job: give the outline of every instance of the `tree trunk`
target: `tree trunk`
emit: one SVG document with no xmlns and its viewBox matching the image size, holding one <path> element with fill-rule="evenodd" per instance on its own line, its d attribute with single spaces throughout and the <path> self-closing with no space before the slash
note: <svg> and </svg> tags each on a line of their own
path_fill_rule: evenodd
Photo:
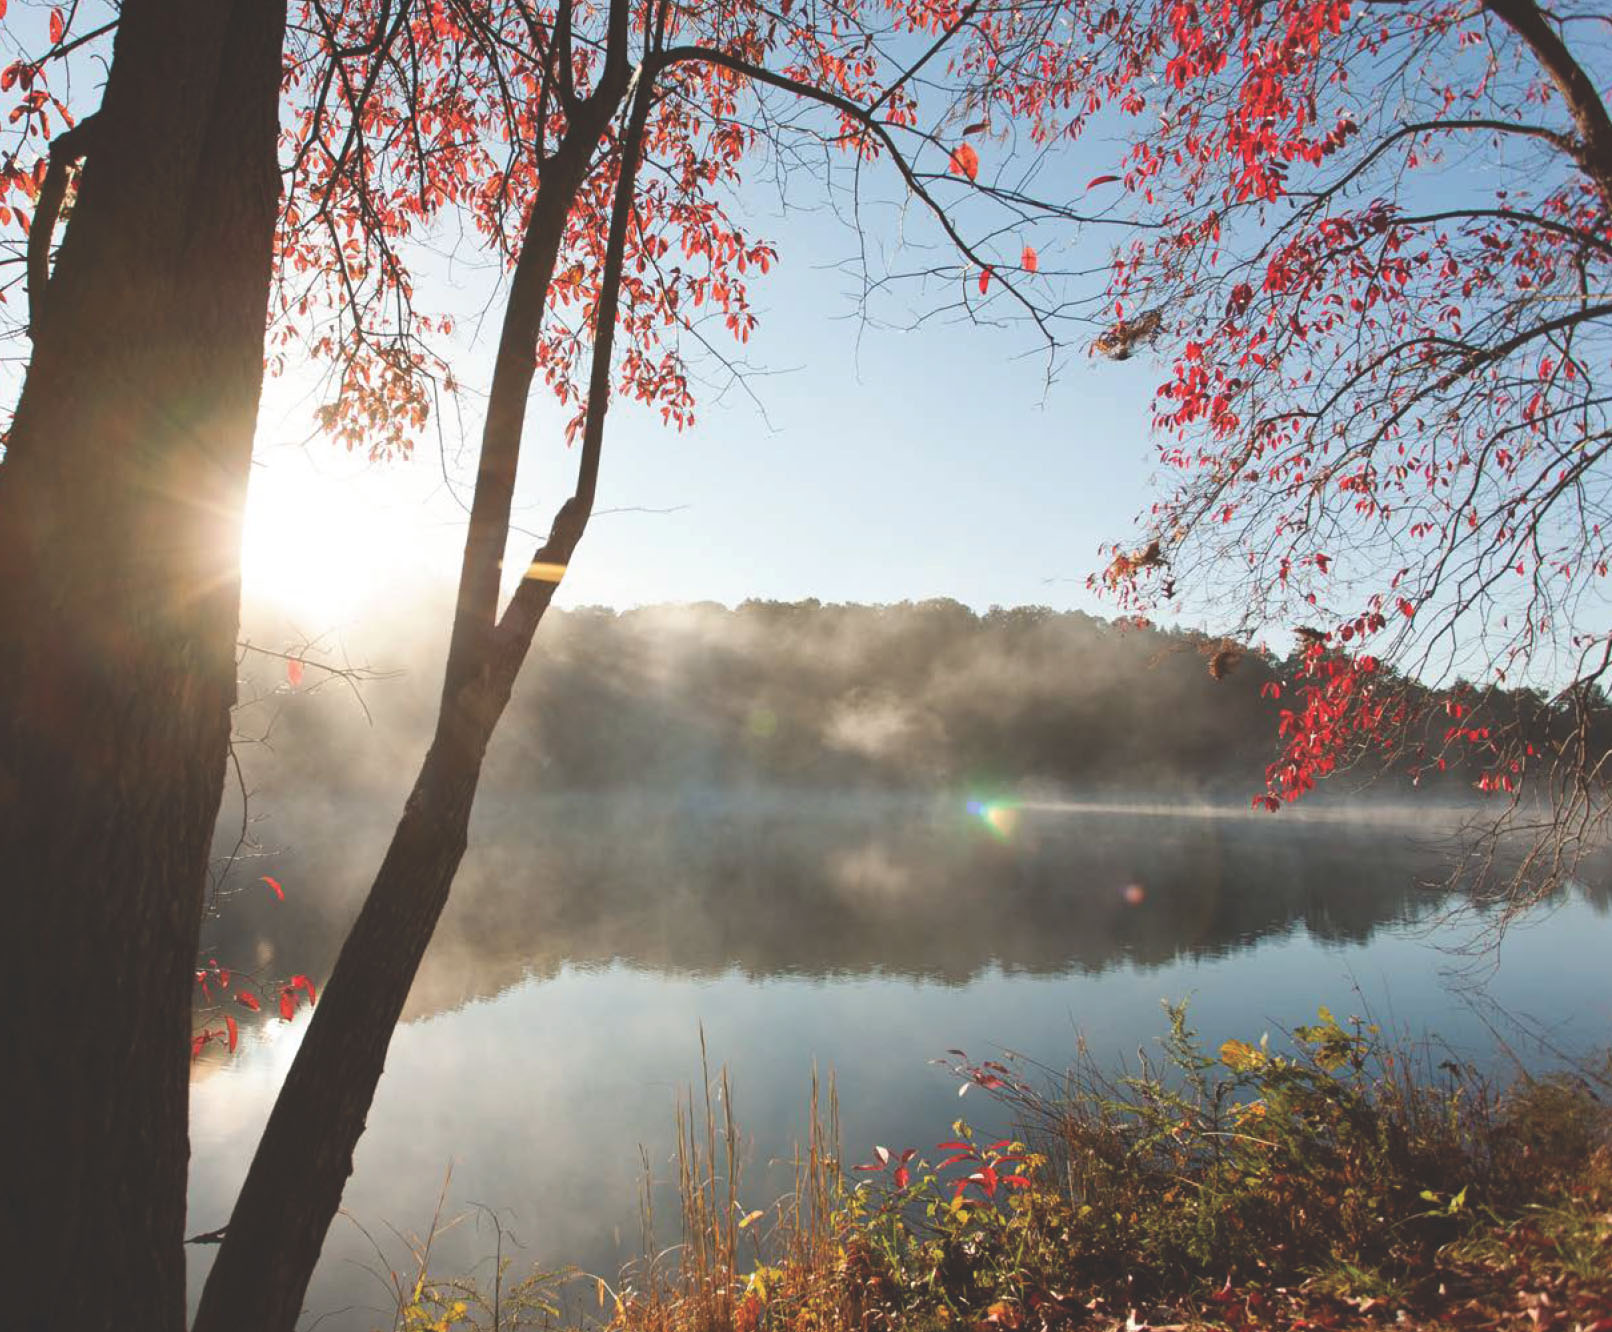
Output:
<svg viewBox="0 0 1612 1332">
<path fill-rule="evenodd" d="M 7 1202 L 0 1212 L 0 1284 L 8 1293 L 7 1323 L 24 1329 L 183 1328 L 191 990 L 207 863 L 227 755 L 238 605 L 239 527 L 262 375 L 263 337 L 279 186 L 276 143 L 285 0 L 125 0 L 102 107 L 86 152 L 79 196 L 47 289 L 29 293 L 35 347 L 0 473 L 0 861 L 10 954 L 0 969 L 0 1010 L 17 1041 L 8 1048 L 8 1091 L 0 1101 L 0 1168 Z"/>
<path fill-rule="evenodd" d="M 486 741 L 486 730 L 466 719 L 445 719 L 420 771 L 366 904 L 350 931 L 262 1136 L 199 1306 L 194 1328 L 246 1332 L 293 1327 L 329 1227 L 336 1213 L 396 1024 L 466 848 L 468 823 Z"/>
<path fill-rule="evenodd" d="M 489 413 L 437 731 L 379 872 L 350 932 L 264 1131 L 204 1290 L 193 1332 L 285 1332 L 293 1326 L 351 1169 L 392 1035 L 466 848 L 469 820 L 485 750 L 559 580 L 548 571 L 568 564 L 591 512 L 605 417 L 625 239 L 653 82 L 646 77 L 635 96 L 611 215 L 593 349 L 589 399 L 577 491 L 557 514 L 548 540 L 532 560 L 543 576 L 525 579 L 500 622 L 475 589 L 488 560 L 496 570 L 508 533 L 506 484 L 512 485 L 523 414 L 509 409 L 512 398 L 524 403 L 546 291 L 572 200 L 583 181 L 594 143 L 627 79 L 619 70 L 573 122 L 573 133 L 544 173 L 542 190 L 557 193 L 535 199 L 502 333 L 491 400 L 505 409 Z"/>
</svg>

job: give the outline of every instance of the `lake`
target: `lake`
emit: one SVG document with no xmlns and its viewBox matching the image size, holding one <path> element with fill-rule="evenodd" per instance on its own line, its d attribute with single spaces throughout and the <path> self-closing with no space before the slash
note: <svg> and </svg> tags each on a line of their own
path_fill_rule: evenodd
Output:
<svg viewBox="0 0 1612 1332">
<path fill-rule="evenodd" d="M 1334 819 L 1067 805 L 969 810 L 963 798 L 749 791 L 492 799 L 478 813 L 471 852 L 408 1005 L 300 1326 L 333 1332 L 390 1325 L 384 1272 L 407 1258 L 395 1234 L 427 1230 L 449 1166 L 444 1215 L 494 1208 L 519 1240 L 518 1264 L 575 1265 L 610 1278 L 639 1251 L 640 1145 L 661 1180 L 669 1173 L 677 1092 L 700 1081 L 701 1028 L 714 1067 L 727 1064 L 748 1160 L 743 1205 L 765 1207 L 784 1185 L 768 1164 L 802 1138 L 812 1066 L 836 1076 L 846 1159 L 868 1160 L 874 1144 L 927 1148 L 949 1135 L 953 1116 L 990 1123 L 996 1107 L 932 1061 L 953 1046 L 985 1059 L 1011 1051 L 1059 1068 L 1082 1039 L 1095 1057 L 1118 1062 L 1163 1033 L 1162 1000 L 1191 999 L 1191 1022 L 1212 1045 L 1306 1021 L 1321 1003 L 1448 1046 L 1485 1065 L 1497 1059 L 1492 1022 L 1523 1057 L 1549 1064 L 1547 1044 L 1572 1052 L 1612 1040 L 1609 896 L 1578 890 L 1507 934 L 1497 960 L 1454 952 L 1475 923 L 1442 919 L 1460 900 L 1428 885 L 1442 878 L 1445 824 L 1416 807 Z M 323 979 L 386 831 L 384 814 L 365 821 L 332 807 L 299 823 L 295 849 L 236 872 L 237 881 L 272 872 L 287 886 L 283 905 L 257 883 L 224 902 L 206 945 L 226 961 Z M 238 1054 L 199 1061 L 192 1091 L 191 1231 L 221 1226 L 308 1015 L 244 1028 Z M 493 1252 L 494 1234 L 472 1216 L 438 1241 L 438 1272 L 464 1271 Z M 212 1250 L 192 1248 L 192 1290 L 198 1293 Z"/>
</svg>

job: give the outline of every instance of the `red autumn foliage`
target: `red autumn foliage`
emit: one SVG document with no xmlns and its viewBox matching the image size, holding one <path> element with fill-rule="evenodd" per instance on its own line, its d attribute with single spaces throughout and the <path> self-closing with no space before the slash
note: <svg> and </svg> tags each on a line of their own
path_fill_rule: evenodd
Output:
<svg viewBox="0 0 1612 1332">
<path fill-rule="evenodd" d="M 913 1168 L 934 1173 L 930 1178 L 939 1179 L 951 1191 L 953 1198 L 961 1198 L 971 1186 L 986 1200 L 994 1200 L 1002 1187 L 1009 1190 L 1029 1188 L 1031 1180 L 1023 1171 L 1027 1158 L 1023 1144 L 1010 1139 L 1004 1139 L 982 1146 L 976 1144 L 968 1127 L 959 1121 L 955 1127 L 968 1137 L 938 1142 L 937 1150 L 948 1154 L 934 1164 L 919 1160 L 916 1148 L 906 1148 L 897 1156 L 881 1145 L 874 1148 L 876 1161 L 852 1167 L 857 1172 L 882 1174 L 894 1164 L 889 1176 L 889 1186 L 897 1191 L 906 1190 L 913 1181 Z M 941 1179 L 942 1173 L 956 1168 L 957 1172 L 951 1179 Z"/>
<path fill-rule="evenodd" d="M 1610 565 L 1607 382 L 1612 346 L 1612 126 L 1604 101 L 1607 49 L 1583 23 L 1525 0 L 1371 6 L 1356 1 L 1128 0 L 1065 10 L 1072 32 L 1055 38 L 1009 16 L 992 32 L 991 86 L 1000 99 L 1027 108 L 1044 143 L 1095 130 L 1125 139 L 1122 173 L 1087 185 L 1123 184 L 1123 212 L 1140 228 L 1116 254 L 1108 294 L 1112 324 L 1094 348 L 1120 358 L 1149 343 L 1168 367 L 1153 402 L 1160 456 L 1171 482 L 1144 522 L 1159 558 L 1137 563 L 1118 545 L 1106 584 L 1127 611 L 1150 616 L 1165 605 L 1240 616 L 1233 634 L 1250 643 L 1321 618 L 1325 648 L 1306 638 L 1291 664 L 1293 705 L 1281 714 L 1281 753 L 1257 802 L 1273 810 L 1363 757 L 1419 764 L 1442 685 L 1477 676 L 1470 706 L 1492 709 L 1502 690 L 1535 689 L 1547 745 L 1513 725 L 1449 736 L 1489 769 L 1478 786 L 1519 796 L 1527 780 L 1556 817 L 1599 810 L 1603 749 L 1588 738 L 1606 707 L 1598 685 L 1612 660 L 1612 634 L 1594 613 Z"/>
<path fill-rule="evenodd" d="M 949 161 L 949 169 L 956 174 L 967 177 L 971 181 L 977 180 L 980 162 L 978 153 L 970 144 L 962 143 L 952 150 Z"/>
</svg>

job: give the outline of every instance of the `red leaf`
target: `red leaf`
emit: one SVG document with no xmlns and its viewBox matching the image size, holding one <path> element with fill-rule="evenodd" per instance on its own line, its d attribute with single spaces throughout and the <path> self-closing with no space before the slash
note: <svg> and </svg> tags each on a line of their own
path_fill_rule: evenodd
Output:
<svg viewBox="0 0 1612 1332">
<path fill-rule="evenodd" d="M 304 664 L 300 659 L 290 658 L 286 664 L 286 673 L 288 681 L 293 688 L 299 687 L 302 682 L 304 674 Z"/>
<path fill-rule="evenodd" d="M 938 1170 L 946 1168 L 961 1161 L 974 1160 L 972 1152 L 964 1152 L 955 1154 L 941 1161 L 935 1168 Z"/>
<path fill-rule="evenodd" d="M 1120 180 L 1121 176 L 1109 174 L 1095 177 L 1089 182 L 1086 188 L 1090 189 L 1102 184 L 1111 183 Z"/>
<path fill-rule="evenodd" d="M 989 129 L 989 121 L 980 121 L 972 123 L 965 127 L 962 132 L 965 137 L 985 132 Z M 3 13 L 3 8 L 0 8 L 0 13 Z"/>
<path fill-rule="evenodd" d="M 284 901 L 285 895 L 282 886 L 275 878 L 268 876 L 260 876 L 262 881 L 268 885 L 274 892 L 279 900 Z"/>
<path fill-rule="evenodd" d="M 314 985 L 306 975 L 298 974 L 293 976 L 288 986 L 294 990 L 299 988 L 305 990 L 308 996 L 310 1005 L 316 1003 L 316 994 Z"/>
<path fill-rule="evenodd" d="M 937 1143 L 937 1148 L 943 1150 L 955 1150 L 967 1152 L 973 1152 L 972 1144 L 966 1142 L 955 1140 L 949 1140 Z"/>
<path fill-rule="evenodd" d="M 232 1053 L 236 1050 L 238 1039 L 238 1029 L 235 1019 L 231 1016 L 226 1015 L 225 1020 L 227 1031 L 228 1050 Z"/>
<path fill-rule="evenodd" d="M 893 1176 L 895 1187 L 899 1189 L 906 1188 L 910 1181 L 910 1173 L 907 1166 L 903 1165 L 898 1167 Z"/>
<path fill-rule="evenodd" d="M 952 150 L 949 161 L 949 168 L 952 173 L 964 176 L 971 181 L 977 180 L 979 166 L 979 157 L 977 151 L 970 144 L 962 143 Z"/>
<path fill-rule="evenodd" d="M 890 1153 L 887 1148 L 880 1146 L 875 1146 L 875 1153 L 878 1157 L 882 1165 L 887 1165 L 890 1159 Z"/>
<path fill-rule="evenodd" d="M 260 1011 L 260 1003 L 256 996 L 250 992 L 244 991 L 238 991 L 236 997 L 241 1004 L 252 1011 Z"/>
<path fill-rule="evenodd" d="M 1026 245 L 1023 250 L 1021 261 L 1022 267 L 1026 272 L 1033 273 L 1038 271 L 1039 264 L 1037 252 L 1033 247 Z"/>
<path fill-rule="evenodd" d="M 279 999 L 279 1010 L 282 1020 L 289 1021 L 293 1018 L 296 1006 L 295 991 L 288 987 L 281 991 Z"/>
<path fill-rule="evenodd" d="M 52 44 L 59 43 L 62 39 L 65 29 L 65 21 L 61 10 L 53 8 L 50 15 L 49 24 L 49 39 Z"/>
<path fill-rule="evenodd" d="M 990 281 L 991 273 L 991 269 L 987 268 L 982 270 L 978 282 L 978 286 L 979 292 L 983 295 L 987 293 Z"/>
</svg>

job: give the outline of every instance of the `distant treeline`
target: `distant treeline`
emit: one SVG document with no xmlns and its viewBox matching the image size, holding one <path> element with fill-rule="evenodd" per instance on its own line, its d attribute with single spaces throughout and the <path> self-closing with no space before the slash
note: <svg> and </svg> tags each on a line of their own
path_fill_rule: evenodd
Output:
<svg viewBox="0 0 1612 1332">
<path fill-rule="evenodd" d="M 948 599 L 886 605 L 748 601 L 732 609 L 713 603 L 555 612 L 545 623 L 492 753 L 488 776 L 553 791 L 700 785 L 724 789 L 751 783 L 819 788 L 962 789 L 985 795 L 1048 788 L 1072 794 L 1245 801 L 1264 787 L 1266 766 L 1277 756 L 1280 710 L 1295 705 L 1298 663 L 1200 633 L 1114 623 L 1077 611 L 1022 606 L 979 613 Z M 1457 688 L 1437 694 L 1386 676 L 1423 714 L 1423 785 L 1445 801 L 1470 797 L 1487 761 L 1469 745 L 1445 741 L 1454 724 L 1442 703 L 1461 700 L 1460 726 L 1534 740 L 1542 756 L 1588 720 L 1582 743 L 1601 754 L 1612 745 L 1612 713 L 1597 688 L 1587 711 L 1550 703 L 1536 691 Z M 405 679 L 366 686 L 380 733 L 359 734 L 352 717 L 292 706 L 275 724 L 280 740 L 297 734 L 296 759 L 326 748 L 325 772 L 346 770 L 348 747 L 369 751 L 379 738 L 409 772 L 417 764 L 434 715 L 440 661 L 429 645 L 405 636 L 403 648 L 373 663 L 405 668 Z M 1323 791 L 1328 796 L 1399 798 L 1410 792 L 1414 752 L 1375 755 Z"/>
<path fill-rule="evenodd" d="M 1217 680 L 1209 669 L 1221 643 L 1195 634 L 1116 626 L 1083 613 L 1028 607 L 975 612 L 951 599 L 877 606 L 807 602 L 749 601 L 732 610 L 713 604 L 570 612 L 547 623 L 515 701 L 514 745 L 556 785 L 583 788 L 693 781 L 721 787 L 754 780 L 786 785 L 1011 786 L 1040 783 L 1083 791 L 1200 793 L 1261 785 L 1274 740 L 1278 705 L 1259 695 L 1275 664 L 1249 655 Z"/>
<path fill-rule="evenodd" d="M 1110 810 L 1027 812 L 1008 836 L 965 814 L 965 800 L 1005 797 L 1247 805 L 1275 748 L 1280 701 L 1260 694 L 1298 666 L 1255 652 L 1228 661 L 1224 640 L 1186 632 L 1119 627 L 1081 613 L 1025 608 L 977 614 L 951 601 L 879 607 L 764 603 L 570 611 L 547 620 L 487 765 L 465 866 L 409 1008 L 424 1014 L 567 964 L 624 960 L 648 970 L 710 974 L 734 965 L 757 975 L 887 971 L 959 982 L 991 964 L 1043 974 L 1217 954 L 1299 924 L 1323 939 L 1365 939 L 1382 922 L 1412 918 L 1444 898 L 1415 887 L 1445 880 L 1452 822 L 1431 817 L 1409 837 L 1403 824 L 1339 826 L 1287 814 L 1226 819 L 1116 818 Z M 440 652 L 409 637 L 371 660 L 405 674 L 363 686 L 373 726 L 337 679 L 288 688 L 281 659 L 249 660 L 241 730 L 264 741 L 239 746 L 243 784 L 227 797 L 214 848 L 222 861 L 238 847 L 245 817 L 249 843 L 223 891 L 238 895 L 210 925 L 206 947 L 237 966 L 323 973 L 381 858 L 429 736 L 439 688 Z M 1545 733 L 1555 712 L 1534 695 L 1511 692 L 1498 701 Z M 1445 805 L 1470 792 L 1472 774 L 1454 765 L 1422 800 Z M 1409 787 L 1403 760 L 1364 793 L 1398 802 Z M 267 873 L 286 887 L 283 903 L 258 878 Z"/>
</svg>

